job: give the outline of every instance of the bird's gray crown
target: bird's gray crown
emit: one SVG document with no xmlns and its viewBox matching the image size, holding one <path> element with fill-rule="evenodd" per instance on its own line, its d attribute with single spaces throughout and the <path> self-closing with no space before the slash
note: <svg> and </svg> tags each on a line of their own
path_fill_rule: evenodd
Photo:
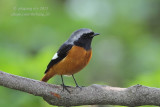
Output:
<svg viewBox="0 0 160 107">
<path fill-rule="evenodd" d="M 91 29 L 83 28 L 81 29 L 80 29 L 72 33 L 70 37 L 66 42 L 70 44 L 74 44 L 72 43 L 77 40 L 84 34 L 90 33 L 93 32 Z"/>
</svg>

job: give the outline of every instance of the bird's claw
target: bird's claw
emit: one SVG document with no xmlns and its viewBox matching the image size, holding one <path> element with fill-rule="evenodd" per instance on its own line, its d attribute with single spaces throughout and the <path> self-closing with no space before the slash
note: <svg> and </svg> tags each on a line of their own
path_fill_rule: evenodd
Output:
<svg viewBox="0 0 160 107">
<path fill-rule="evenodd" d="M 82 90 L 82 88 L 85 86 L 80 86 L 76 85 L 76 87 Z"/>
<path fill-rule="evenodd" d="M 63 84 L 60 85 L 64 88 L 63 89 L 62 91 L 66 90 L 69 94 L 71 92 L 66 88 L 71 86 L 67 86 Z"/>
</svg>

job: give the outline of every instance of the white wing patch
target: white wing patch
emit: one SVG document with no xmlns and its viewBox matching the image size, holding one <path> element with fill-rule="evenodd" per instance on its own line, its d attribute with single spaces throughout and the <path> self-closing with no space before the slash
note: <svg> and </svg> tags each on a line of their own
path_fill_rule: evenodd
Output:
<svg viewBox="0 0 160 107">
<path fill-rule="evenodd" d="M 52 59 L 53 60 L 58 58 L 58 54 L 56 53 L 55 53 Z"/>
</svg>

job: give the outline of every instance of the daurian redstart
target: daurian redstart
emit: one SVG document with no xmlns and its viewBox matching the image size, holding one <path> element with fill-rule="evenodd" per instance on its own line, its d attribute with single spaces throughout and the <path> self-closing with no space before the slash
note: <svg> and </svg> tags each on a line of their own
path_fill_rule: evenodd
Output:
<svg viewBox="0 0 160 107">
<path fill-rule="evenodd" d="M 59 49 L 55 54 L 52 59 L 49 63 L 45 72 L 45 76 L 40 80 L 46 82 L 55 75 L 61 75 L 63 90 L 67 87 L 64 85 L 63 76 L 64 75 L 72 75 L 73 78 L 77 87 L 79 87 L 74 77 L 74 74 L 78 72 L 84 68 L 89 62 L 92 56 L 91 44 L 93 37 L 94 37 L 100 34 L 97 33 L 95 33 L 90 29 L 82 28 L 72 33 L 70 37 Z"/>
</svg>

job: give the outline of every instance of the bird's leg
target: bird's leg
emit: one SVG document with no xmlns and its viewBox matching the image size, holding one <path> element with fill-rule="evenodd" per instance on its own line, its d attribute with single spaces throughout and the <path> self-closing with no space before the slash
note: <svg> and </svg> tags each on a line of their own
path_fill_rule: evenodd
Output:
<svg viewBox="0 0 160 107">
<path fill-rule="evenodd" d="M 75 79 L 73 73 L 72 76 L 76 85 L 76 87 L 82 88 L 77 84 L 77 83 Z"/>
<path fill-rule="evenodd" d="M 64 89 L 68 92 L 70 93 L 70 91 L 66 88 L 69 87 L 69 86 L 64 85 L 63 76 L 61 74 L 62 84 L 63 90 L 64 92 Z"/>
</svg>

